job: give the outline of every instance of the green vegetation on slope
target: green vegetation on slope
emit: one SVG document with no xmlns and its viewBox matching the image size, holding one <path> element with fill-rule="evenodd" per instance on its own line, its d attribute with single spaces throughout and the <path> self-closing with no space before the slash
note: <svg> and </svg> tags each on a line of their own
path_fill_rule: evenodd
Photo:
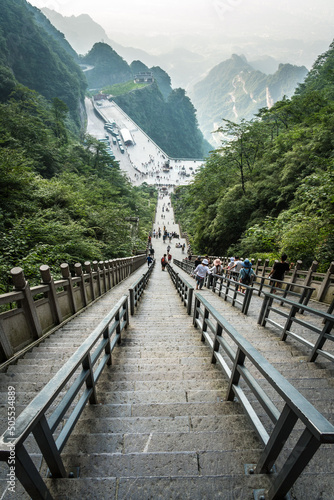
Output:
<svg viewBox="0 0 334 500">
<path fill-rule="evenodd" d="M 113 85 L 112 86 L 108 86 L 102 89 L 102 92 L 106 94 L 110 94 L 114 97 L 130 92 L 136 90 L 140 89 L 148 85 L 147 83 L 136 83 L 132 80 L 127 82 Z"/>
<path fill-rule="evenodd" d="M 58 98 L 65 102 L 69 110 L 70 116 L 78 131 L 82 124 L 82 105 L 86 84 L 85 77 L 73 58 L 56 40 L 40 26 L 42 14 L 37 15 L 39 22 L 35 21 L 34 14 L 36 10 L 31 8 L 25 0 L 2 0 L 1 5 L 0 28 L 0 65 L 11 71 L 15 80 L 41 94 L 49 100 Z M 8 92 L 6 88 L 2 88 L 0 98 L 8 98 Z M 6 71 L 0 67 L 1 72 Z"/>
<path fill-rule="evenodd" d="M 71 136 L 64 123 L 66 116 L 66 106 L 59 100 L 55 100 L 51 105 L 35 92 L 18 85 L 8 102 L 0 104 L 0 289 L 2 293 L 8 289 L 8 275 L 11 268 L 17 266 L 23 267 L 26 275 L 33 283 L 39 280 L 39 265 L 46 264 L 52 266 L 55 275 L 61 262 L 73 263 L 88 260 L 101 260 L 131 255 L 134 250 L 145 248 L 155 209 L 157 194 L 154 188 L 144 185 L 140 188 L 131 186 L 120 171 L 118 164 L 112 161 L 107 153 L 104 144 L 87 135 L 83 144 Z M 134 230 L 128 218 L 139 217 L 138 229 Z"/>
<path fill-rule="evenodd" d="M 307 266 L 314 259 L 320 262 L 319 269 L 325 270 L 334 257 L 334 85 L 332 77 L 334 68 L 334 42 L 327 53 L 320 56 L 304 83 L 292 98 L 279 101 L 269 110 L 265 108 L 261 110 L 257 120 L 238 124 L 225 120 L 220 130 L 227 139 L 220 149 L 213 152 L 191 186 L 178 188 L 174 200 L 176 212 L 184 227 L 192 237 L 194 248 L 199 252 L 220 255 L 238 254 L 242 256 L 277 258 L 284 250 L 293 262 L 300 258 Z"/>
<path fill-rule="evenodd" d="M 186 95 L 184 89 L 175 89 L 171 91 L 166 101 L 159 89 L 157 84 L 154 83 L 138 91 L 125 94 L 115 97 L 115 102 L 149 135 L 170 157 L 189 158 L 203 158 L 211 148 L 205 142 L 199 129 L 194 108 L 190 100 Z"/>
</svg>

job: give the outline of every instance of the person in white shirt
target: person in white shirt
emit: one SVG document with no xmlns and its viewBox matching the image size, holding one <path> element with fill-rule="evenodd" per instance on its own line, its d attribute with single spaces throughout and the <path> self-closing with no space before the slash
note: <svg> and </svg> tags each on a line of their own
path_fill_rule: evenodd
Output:
<svg viewBox="0 0 334 500">
<path fill-rule="evenodd" d="M 208 266 L 208 260 L 204 259 L 201 264 L 198 265 L 194 271 L 196 282 L 196 290 L 201 289 L 202 289 L 204 282 L 205 277 L 210 273 Z"/>
</svg>

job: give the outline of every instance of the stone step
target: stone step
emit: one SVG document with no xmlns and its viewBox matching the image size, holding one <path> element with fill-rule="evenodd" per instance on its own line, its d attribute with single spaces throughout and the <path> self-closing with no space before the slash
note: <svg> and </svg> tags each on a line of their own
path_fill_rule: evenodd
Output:
<svg viewBox="0 0 334 500">
<path fill-rule="evenodd" d="M 225 402 L 207 402 L 167 403 L 137 404 L 107 404 L 87 405 L 82 414 L 81 420 L 85 419 L 121 417 L 167 417 L 174 418 L 178 416 L 213 416 L 244 415 L 241 405 L 237 403 L 224 401 Z"/>
<path fill-rule="evenodd" d="M 261 450 L 258 439 L 255 434 L 243 430 L 231 432 L 229 429 L 213 432 L 162 432 L 140 433 L 107 433 L 75 434 L 71 436 L 63 451 L 64 455 L 69 454 L 75 449 L 80 454 L 120 453 L 124 454 L 148 452 L 148 453 L 204 451 L 228 451 L 248 449 L 257 449 Z"/>
<path fill-rule="evenodd" d="M 167 499 L 198 500 L 225 500 L 229 499 L 254 500 L 254 490 L 261 488 L 268 488 L 270 484 L 269 478 L 263 475 L 259 476 L 241 474 L 233 476 L 213 475 L 206 477 L 201 476 L 191 477 L 174 476 L 158 478 L 154 477 L 118 478 L 113 477 L 101 478 L 90 478 L 47 480 L 47 484 L 50 488 L 53 495 L 56 499 L 87 499 L 87 492 L 89 492 L 89 500 L 139 500 L 158 499 L 163 500 Z"/>
<path fill-rule="evenodd" d="M 74 429 L 73 434 L 87 434 L 94 430 L 94 433 L 135 433 L 172 432 L 187 432 L 220 431 L 227 428 L 240 429 L 251 429 L 246 416 L 239 414 L 228 414 L 226 415 L 208 415 L 200 416 L 196 415 L 192 416 L 161 416 L 153 417 L 149 416 L 145 417 L 141 416 L 133 417 L 119 417 L 99 419 L 93 418 L 82 418 Z"/>
<path fill-rule="evenodd" d="M 246 451 L 242 450 L 202 452 L 186 452 L 134 453 L 124 454 L 118 453 L 112 454 L 108 453 L 98 454 L 91 453 L 84 455 L 72 454 L 62 456 L 66 468 L 80 467 L 80 477 L 90 478 L 97 477 L 126 477 L 130 478 L 175 477 L 187 477 L 244 474 L 244 464 L 249 463 L 255 463 L 261 453 L 256 449 Z"/>
</svg>

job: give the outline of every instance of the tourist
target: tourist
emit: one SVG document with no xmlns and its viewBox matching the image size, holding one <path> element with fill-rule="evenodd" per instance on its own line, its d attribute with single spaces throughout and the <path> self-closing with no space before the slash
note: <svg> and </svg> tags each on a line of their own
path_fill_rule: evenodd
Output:
<svg viewBox="0 0 334 500">
<path fill-rule="evenodd" d="M 209 274 L 208 261 L 207 259 L 203 259 L 202 263 L 198 265 L 194 271 L 196 282 L 196 290 L 201 289 L 202 289 L 204 282 L 205 277 Z"/>
</svg>

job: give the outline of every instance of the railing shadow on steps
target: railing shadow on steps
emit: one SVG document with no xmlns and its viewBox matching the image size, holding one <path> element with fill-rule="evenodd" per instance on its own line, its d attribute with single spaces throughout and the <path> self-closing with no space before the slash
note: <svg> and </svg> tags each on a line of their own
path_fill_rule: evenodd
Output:
<svg viewBox="0 0 334 500">
<path fill-rule="evenodd" d="M 91 404 L 97 404 L 96 384 L 104 368 L 112 363 L 112 353 L 115 347 L 121 343 L 121 332 L 129 326 L 129 313 L 128 296 L 124 295 L 71 357 L 31 402 L 14 421 L 9 421 L 8 428 L 0 438 L 0 461 L 7 462 L 8 467 L 15 462 L 15 475 L 33 500 L 54 500 L 26 449 L 25 442 L 29 436 L 33 435 L 53 478 L 62 478 L 69 477 L 62 462 L 61 453 L 75 426 L 87 402 Z M 131 287 L 133 289 L 137 287 L 143 292 L 154 266 L 152 264 L 142 278 Z M 8 409 L 15 400 L 15 387 L 10 385 L 8 395 Z M 58 426 L 64 423 L 66 417 L 66 424 L 59 431 Z"/>
<path fill-rule="evenodd" d="M 324 443 L 334 444 L 334 426 L 319 413 L 308 400 L 304 397 L 240 334 L 198 293 L 195 293 L 193 325 L 201 331 L 201 340 L 208 343 L 212 350 L 212 363 L 218 363 L 229 381 L 229 386 L 226 396 L 226 401 L 233 401 L 235 397 L 243 407 L 264 447 L 262 454 L 257 464 L 249 464 L 247 468 L 249 473 L 269 473 L 273 475 L 272 485 L 268 492 L 263 492 L 267 500 L 278 500 L 284 498 L 318 449 Z M 284 448 L 288 439 L 289 441 L 297 423 L 302 426 L 298 440 L 290 454 L 278 473 L 273 474 L 273 466 L 280 456 L 282 461 Z M 259 373 L 280 398 L 280 411 L 255 377 L 255 372 Z M 263 423 L 263 416 L 258 415 L 256 411 L 256 405 L 246 397 L 249 390 L 256 399 L 258 406 L 264 410 L 268 419 L 267 424 Z"/>
</svg>

